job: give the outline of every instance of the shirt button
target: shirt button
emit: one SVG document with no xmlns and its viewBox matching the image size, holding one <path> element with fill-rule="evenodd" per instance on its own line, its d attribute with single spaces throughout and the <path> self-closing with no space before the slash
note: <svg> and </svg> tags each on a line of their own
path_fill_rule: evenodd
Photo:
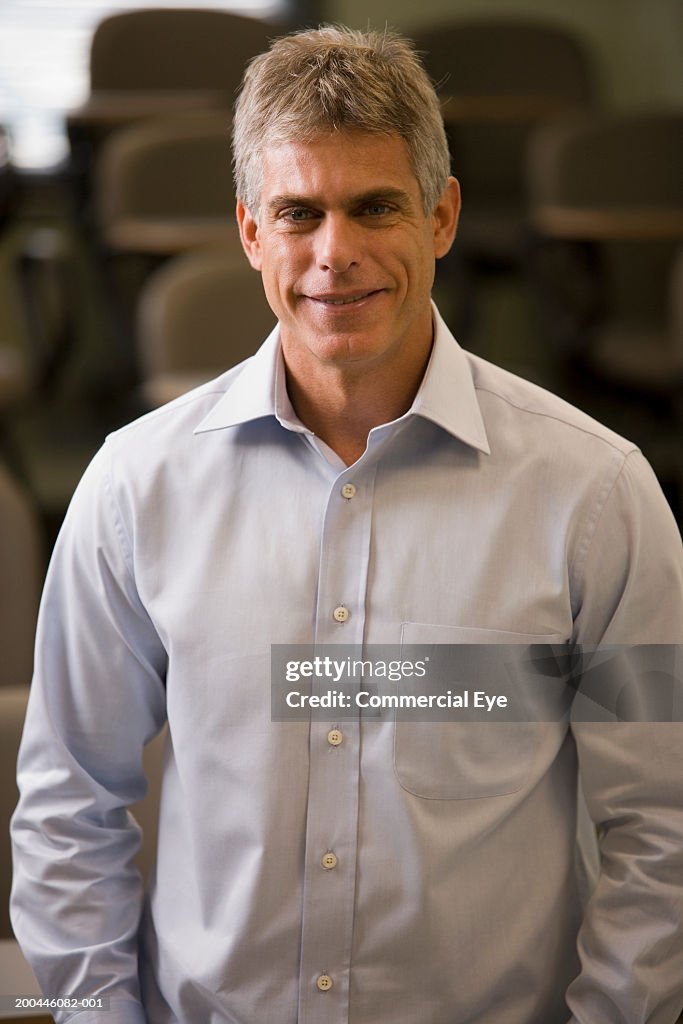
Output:
<svg viewBox="0 0 683 1024">
<path fill-rule="evenodd" d="M 316 983 L 319 990 L 324 992 L 328 991 L 332 988 L 333 984 L 332 978 L 326 974 L 321 974 L 318 978 Z"/>
<path fill-rule="evenodd" d="M 321 859 L 321 866 L 327 870 L 331 870 L 335 868 L 338 863 L 338 859 L 332 851 L 327 851 Z"/>
<path fill-rule="evenodd" d="M 333 746 L 337 746 L 341 744 L 343 739 L 343 735 L 341 731 L 337 729 L 333 729 L 328 732 L 327 737 L 329 744 Z"/>
<path fill-rule="evenodd" d="M 355 495 L 357 489 L 353 483 L 348 482 L 343 485 L 341 489 L 341 493 L 344 498 L 348 500 L 352 499 Z"/>
<path fill-rule="evenodd" d="M 339 606 L 333 610 L 333 618 L 339 623 L 343 623 L 347 621 L 350 617 L 350 613 L 348 609 L 344 606 Z"/>
</svg>

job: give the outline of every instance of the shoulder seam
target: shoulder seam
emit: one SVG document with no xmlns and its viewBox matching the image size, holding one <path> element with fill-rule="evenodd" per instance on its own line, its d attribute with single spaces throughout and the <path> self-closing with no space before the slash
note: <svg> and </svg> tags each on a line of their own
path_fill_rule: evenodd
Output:
<svg viewBox="0 0 683 1024">
<path fill-rule="evenodd" d="M 611 440 L 597 432 L 569 421 L 553 414 L 538 410 L 530 409 L 515 402 L 508 397 L 488 388 L 475 383 L 475 390 L 490 394 L 517 410 L 528 414 L 553 420 L 569 428 L 593 437 L 607 445 L 625 458 L 634 452 L 639 451 L 638 446 L 624 438 L 625 446 L 623 449 Z"/>
</svg>

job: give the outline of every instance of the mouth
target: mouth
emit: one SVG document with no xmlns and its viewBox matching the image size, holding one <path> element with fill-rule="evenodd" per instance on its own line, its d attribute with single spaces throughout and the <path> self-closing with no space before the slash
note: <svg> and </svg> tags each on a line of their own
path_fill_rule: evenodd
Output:
<svg viewBox="0 0 683 1024">
<path fill-rule="evenodd" d="M 355 294 L 343 296 L 339 295 L 315 295 L 309 296 L 313 301 L 330 306 L 342 306 L 351 305 L 362 301 L 372 295 L 378 294 L 381 289 L 377 289 Z"/>
</svg>

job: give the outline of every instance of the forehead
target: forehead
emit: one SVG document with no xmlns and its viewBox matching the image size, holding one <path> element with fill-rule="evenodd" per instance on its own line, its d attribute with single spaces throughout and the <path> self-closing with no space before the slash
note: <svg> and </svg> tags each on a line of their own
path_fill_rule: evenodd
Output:
<svg viewBox="0 0 683 1024">
<path fill-rule="evenodd" d="M 268 144 L 262 149 L 262 188 L 264 197 L 281 192 L 330 193 L 338 190 L 354 192 L 386 188 L 401 189 L 419 196 L 419 184 L 415 176 L 405 140 L 396 134 L 382 135 L 355 130 L 323 134 L 310 141 L 291 141 Z"/>
</svg>

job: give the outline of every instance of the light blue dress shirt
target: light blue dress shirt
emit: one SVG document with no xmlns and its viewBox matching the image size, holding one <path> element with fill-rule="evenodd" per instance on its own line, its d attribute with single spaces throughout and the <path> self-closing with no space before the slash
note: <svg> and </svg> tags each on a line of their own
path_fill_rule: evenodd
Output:
<svg viewBox="0 0 683 1024">
<path fill-rule="evenodd" d="M 460 349 L 435 311 L 435 341 L 426 375 L 408 413 L 371 431 L 364 455 L 349 468 L 299 422 L 288 400 L 277 328 L 252 359 L 109 437 L 78 488 L 51 563 L 41 611 L 35 674 L 19 767 L 21 799 L 13 821 L 15 876 L 12 913 L 16 934 L 47 994 L 110 996 L 109 1013 L 79 1013 L 78 1024 L 562 1024 L 671 1024 L 683 1000 L 683 745 L 679 725 L 537 725 L 524 739 L 435 721 L 400 728 L 387 721 L 273 722 L 270 716 L 270 650 L 273 643 L 680 643 L 683 639 L 683 572 L 680 538 L 651 470 L 636 448 L 552 395 Z M 140 923 L 143 887 L 131 862 L 140 838 L 125 808 L 144 794 L 141 749 L 168 719 L 157 865 Z M 600 882 L 584 909 L 576 865 L 578 767 L 589 812 L 604 831 Z"/>
</svg>

